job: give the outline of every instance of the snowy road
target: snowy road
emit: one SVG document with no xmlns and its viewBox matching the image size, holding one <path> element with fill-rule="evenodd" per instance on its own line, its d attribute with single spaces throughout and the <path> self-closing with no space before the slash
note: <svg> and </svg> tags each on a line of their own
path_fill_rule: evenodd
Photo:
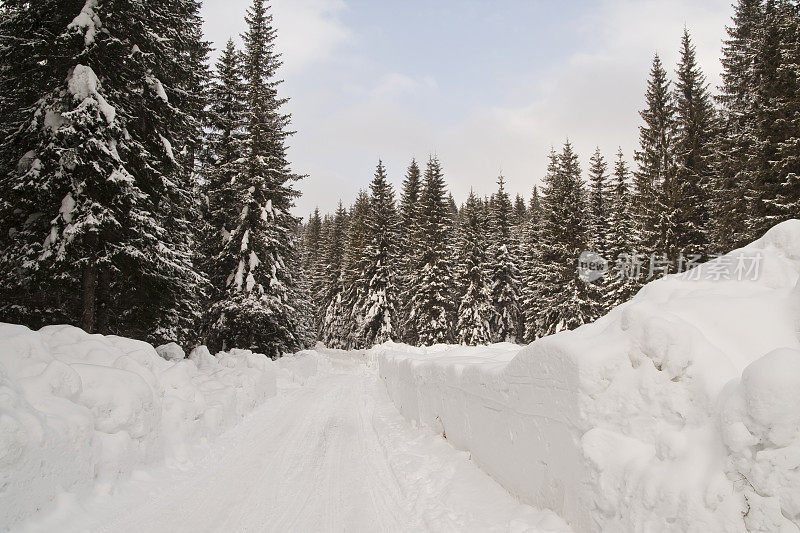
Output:
<svg viewBox="0 0 800 533">
<path fill-rule="evenodd" d="M 112 495 L 96 495 L 88 502 L 63 501 L 57 511 L 29 528 L 33 530 L 118 531 L 186 532 L 209 531 L 400 531 L 436 530 L 559 531 L 565 526 L 554 514 L 522 505 L 471 462 L 466 453 L 456 451 L 441 437 L 412 427 L 394 410 L 371 369 L 350 361 L 334 361 L 333 368 L 302 387 L 283 388 L 279 394 L 215 443 L 205 460 L 183 470 L 173 467 L 139 474 Z"/>
</svg>

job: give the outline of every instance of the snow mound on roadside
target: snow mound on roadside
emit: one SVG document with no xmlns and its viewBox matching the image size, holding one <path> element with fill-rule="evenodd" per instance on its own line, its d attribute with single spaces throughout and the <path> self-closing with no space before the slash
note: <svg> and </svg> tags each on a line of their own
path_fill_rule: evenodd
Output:
<svg viewBox="0 0 800 533">
<path fill-rule="evenodd" d="M 800 282 L 800 220 L 782 222 L 749 246 L 705 264 L 688 273 L 657 280 L 644 287 L 635 298 L 594 323 L 533 342 L 507 363 L 497 359 L 494 347 L 464 350 L 461 357 L 452 349 L 426 353 L 390 348 L 379 354 L 380 373 L 395 404 L 408 417 L 446 435 L 447 441 L 471 452 L 471 457 L 507 488 L 529 503 L 554 510 L 579 530 L 797 531 L 800 524 Z M 742 258 L 758 258 L 758 275 L 724 280 L 718 273 L 736 268 Z"/>
<path fill-rule="evenodd" d="M 178 465 L 199 456 L 208 442 L 276 392 L 274 363 L 265 356 L 239 350 L 212 356 L 205 347 L 196 348 L 187 359 L 167 361 L 148 343 L 115 336 L 90 335 L 72 326 L 49 326 L 34 332 L 22 326 L 0 323 L 0 529 L 9 528 L 36 511 L 51 506 L 60 492 L 84 493 L 99 483 L 111 484 L 143 465 L 164 461 Z M 171 355 L 182 352 L 178 346 L 168 347 Z"/>
</svg>

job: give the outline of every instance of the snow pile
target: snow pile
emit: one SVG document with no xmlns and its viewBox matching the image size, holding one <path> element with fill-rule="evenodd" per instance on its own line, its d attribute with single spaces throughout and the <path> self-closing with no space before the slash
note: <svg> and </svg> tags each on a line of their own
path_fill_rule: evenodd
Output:
<svg viewBox="0 0 800 533">
<path fill-rule="evenodd" d="M 417 349 L 378 346 L 380 374 L 393 401 L 404 415 L 443 434 L 454 446 L 471 451 L 471 457 L 503 485 L 529 503 L 554 510 L 580 530 L 797 531 L 800 518 L 800 220 L 778 225 L 755 243 L 684 274 L 651 282 L 634 298 L 595 323 L 534 342 L 516 355 L 499 347 Z M 720 271 L 736 269 L 744 256 L 750 267 L 757 258 L 757 275 L 720 277 Z"/>
<path fill-rule="evenodd" d="M 110 486 L 139 466 L 161 461 L 179 465 L 199 456 L 208 442 L 276 392 L 274 363 L 267 358 L 247 351 L 234 351 L 211 356 L 205 347 L 196 348 L 186 360 L 177 344 L 158 348 L 170 360 L 163 359 L 149 343 L 114 336 L 90 335 L 72 326 L 49 326 L 35 332 L 18 325 L 0 324 L 0 529 L 7 528 L 36 511 L 48 507 L 61 492 L 83 493 L 100 484 Z"/>
<path fill-rule="evenodd" d="M 326 367 L 327 360 L 314 350 L 304 350 L 295 354 L 287 355 L 276 360 L 275 363 L 278 370 L 278 378 L 282 384 L 289 383 L 299 385 L 306 385 L 310 380 L 318 375 L 321 369 Z"/>
</svg>

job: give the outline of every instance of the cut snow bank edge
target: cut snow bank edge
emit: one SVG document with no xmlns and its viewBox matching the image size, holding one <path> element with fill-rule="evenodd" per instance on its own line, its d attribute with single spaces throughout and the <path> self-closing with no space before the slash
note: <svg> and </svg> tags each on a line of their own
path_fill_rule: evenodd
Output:
<svg viewBox="0 0 800 533">
<path fill-rule="evenodd" d="M 389 343 L 373 348 L 381 377 L 394 404 L 407 417 L 442 433 L 455 447 L 471 451 L 471 457 L 503 485 L 531 505 L 553 509 L 578 530 L 798 531 L 800 517 L 800 220 L 781 223 L 751 245 L 699 267 L 692 275 L 674 275 L 646 285 L 635 298 L 592 324 L 536 341 L 517 353 L 511 346 L 413 348 Z M 742 254 L 759 258 L 759 274 L 755 280 L 710 281 L 724 264 L 733 265 Z"/>
<path fill-rule="evenodd" d="M 72 326 L 49 326 L 35 332 L 18 325 L 0 324 L 0 530 L 12 527 L 33 514 L 51 507 L 61 491 L 82 495 L 101 485 L 111 487 L 134 469 L 160 462 L 181 467 L 201 456 L 208 443 L 276 392 L 276 375 L 281 367 L 264 356 L 243 349 L 211 355 L 204 346 L 196 348 L 186 360 L 177 344 L 159 347 L 162 357 L 146 342 L 113 336 L 90 335 Z M 286 362 L 300 368 L 303 363 Z"/>
</svg>

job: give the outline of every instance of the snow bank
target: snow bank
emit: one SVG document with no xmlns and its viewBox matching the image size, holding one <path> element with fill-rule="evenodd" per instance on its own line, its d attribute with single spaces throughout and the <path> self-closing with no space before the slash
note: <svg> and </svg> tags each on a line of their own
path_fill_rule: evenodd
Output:
<svg viewBox="0 0 800 533">
<path fill-rule="evenodd" d="M 503 347 L 418 349 L 377 346 L 380 374 L 394 403 L 406 416 L 443 434 L 454 446 L 470 451 L 472 458 L 503 485 L 529 503 L 554 510 L 578 530 L 797 531 L 800 520 L 800 220 L 781 223 L 753 244 L 686 273 L 650 283 L 632 300 L 591 325 L 536 341 L 513 356 L 513 349 Z M 756 279 L 725 279 L 718 272 L 735 268 L 743 258 L 759 258 Z"/>
<path fill-rule="evenodd" d="M 0 323 L 0 529 L 8 528 L 35 512 L 51 505 L 60 492 L 84 493 L 100 483 L 109 486 L 138 467 L 160 461 L 178 465 L 199 456 L 207 443 L 276 391 L 275 364 L 264 356 L 238 350 L 212 356 L 205 347 L 196 348 L 186 360 L 178 345 L 159 347 L 164 359 L 148 343 L 115 336 L 90 335 L 72 326 L 50 326 L 34 332 L 22 326 Z"/>
</svg>

